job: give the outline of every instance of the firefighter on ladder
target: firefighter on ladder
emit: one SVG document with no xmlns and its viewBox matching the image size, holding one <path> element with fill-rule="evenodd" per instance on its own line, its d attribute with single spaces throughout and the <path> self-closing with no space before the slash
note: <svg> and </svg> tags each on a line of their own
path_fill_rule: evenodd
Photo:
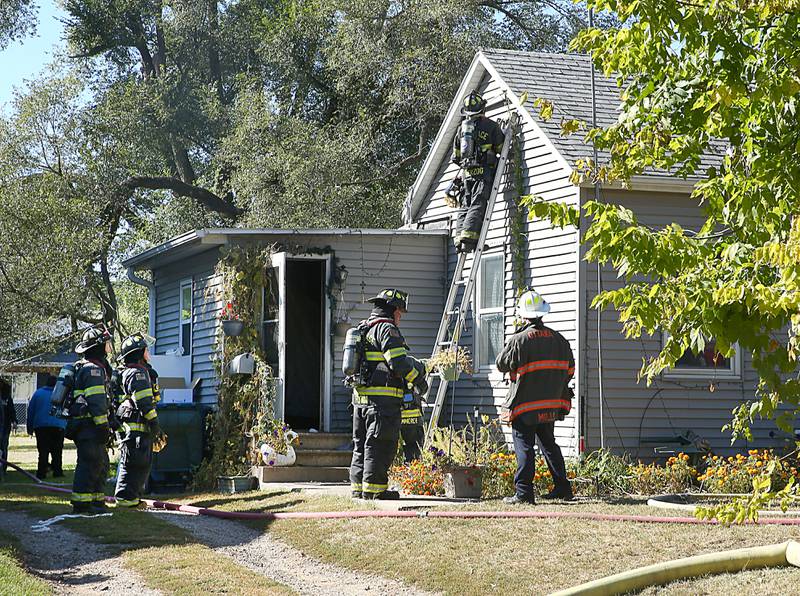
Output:
<svg viewBox="0 0 800 596">
<path fill-rule="evenodd" d="M 462 206 L 458 219 L 457 232 L 454 242 L 458 252 L 472 252 L 476 248 L 491 191 L 498 162 L 497 156 L 502 150 L 504 136 L 500 126 L 485 116 L 486 100 L 474 89 L 465 99 L 462 111 L 465 116 L 454 140 L 452 161 L 461 167 L 465 174 L 465 181 L 457 176 L 447 190 L 448 200 Z"/>
<path fill-rule="evenodd" d="M 157 393 L 157 376 L 149 363 L 149 348 L 152 340 L 138 333 L 124 339 L 118 357 L 124 361 L 120 382 L 121 402 L 117 409 L 117 417 L 122 426 L 118 472 L 115 494 L 117 506 L 128 507 L 137 507 L 149 476 L 152 459 L 152 452 L 161 450 L 166 445 L 166 436 L 160 428 L 156 411 Z"/>
<path fill-rule="evenodd" d="M 353 433 L 354 447 L 350 473 L 352 498 L 391 500 L 399 499 L 399 492 L 388 490 L 388 472 L 397 451 L 400 434 L 403 402 L 407 384 L 411 383 L 421 395 L 427 390 L 424 365 L 408 354 L 408 349 L 398 326 L 408 306 L 408 293 L 395 289 L 385 289 L 369 300 L 374 306 L 368 319 L 362 323 L 366 329 L 364 337 L 364 371 L 360 382 L 353 390 Z"/>
<path fill-rule="evenodd" d="M 550 312 L 550 306 L 538 293 L 529 289 L 520 296 L 516 309 L 516 316 L 526 322 L 525 326 L 510 339 L 495 361 L 498 371 L 510 374 L 512 383 L 504 408 L 511 423 L 517 466 L 515 477 L 515 495 L 504 499 L 509 504 L 534 503 L 533 478 L 535 470 L 535 442 L 537 437 L 554 482 L 554 489 L 542 498 L 572 500 L 573 495 L 566 471 L 563 456 L 554 436 L 555 421 L 564 419 L 571 409 L 571 390 L 568 384 L 574 373 L 574 357 L 568 342 L 560 333 L 543 325 L 542 317 Z"/>
<path fill-rule="evenodd" d="M 65 437 L 74 441 L 77 451 L 77 463 L 74 476 L 71 500 L 74 513 L 100 513 L 106 510 L 104 489 L 109 466 L 108 445 L 111 438 L 108 383 L 112 372 L 106 356 L 112 352 L 112 337 L 105 328 L 93 327 L 83 333 L 81 341 L 74 350 L 82 357 L 76 364 L 78 370 L 75 376 L 74 398 L 69 408 Z"/>
</svg>

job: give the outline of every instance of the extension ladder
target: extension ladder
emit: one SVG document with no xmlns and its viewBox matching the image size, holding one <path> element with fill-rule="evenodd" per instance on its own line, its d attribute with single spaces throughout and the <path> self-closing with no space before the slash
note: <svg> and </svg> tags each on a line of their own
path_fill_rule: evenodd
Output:
<svg viewBox="0 0 800 596">
<path fill-rule="evenodd" d="M 514 130 L 518 116 L 515 112 L 503 128 L 505 138 L 498 163 L 490 196 L 488 201 L 477 244 L 467 279 L 463 278 L 464 268 L 469 253 L 460 253 L 458 258 L 434 345 L 432 357 L 444 348 L 457 350 L 464 322 L 474 287 L 478 269 L 495 203 L 506 168 Z M 435 400 L 426 432 L 426 441 L 430 440 L 433 431 L 438 425 L 449 382 L 443 375 L 439 374 L 439 382 Z M 459 306 L 454 309 L 461 286 L 463 291 Z M 430 387 L 422 399 L 425 404 L 430 391 Z"/>
</svg>

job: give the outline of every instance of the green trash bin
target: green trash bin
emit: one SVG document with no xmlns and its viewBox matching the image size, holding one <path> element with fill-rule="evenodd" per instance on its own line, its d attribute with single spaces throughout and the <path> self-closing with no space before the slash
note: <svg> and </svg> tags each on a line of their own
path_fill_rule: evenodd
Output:
<svg viewBox="0 0 800 596">
<path fill-rule="evenodd" d="M 168 437 L 167 445 L 161 452 L 153 454 L 153 462 L 151 470 L 151 490 L 158 492 L 167 492 L 184 489 L 191 479 L 191 471 L 201 463 L 204 446 L 204 419 L 210 408 L 193 403 L 191 404 L 160 404 L 157 409 L 159 424 Z"/>
</svg>

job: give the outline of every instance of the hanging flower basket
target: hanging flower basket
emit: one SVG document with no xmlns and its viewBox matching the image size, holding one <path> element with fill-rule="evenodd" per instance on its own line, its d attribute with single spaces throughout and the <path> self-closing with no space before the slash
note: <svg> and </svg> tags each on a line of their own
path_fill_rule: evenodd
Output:
<svg viewBox="0 0 800 596">
<path fill-rule="evenodd" d="M 222 320 L 223 331 L 226 336 L 230 336 L 235 337 L 240 336 L 244 328 L 244 322 L 240 320 Z"/>
<path fill-rule="evenodd" d="M 448 366 L 441 366 L 439 369 L 441 375 L 443 379 L 449 382 L 454 382 L 458 380 L 460 376 L 460 371 L 459 367 L 455 364 Z"/>
<path fill-rule="evenodd" d="M 426 362 L 426 368 L 430 371 L 434 371 L 438 372 L 441 378 L 449 382 L 453 382 L 458 380 L 461 373 L 472 374 L 472 362 L 468 350 L 462 346 L 457 348 L 449 348 L 438 352 Z"/>
</svg>

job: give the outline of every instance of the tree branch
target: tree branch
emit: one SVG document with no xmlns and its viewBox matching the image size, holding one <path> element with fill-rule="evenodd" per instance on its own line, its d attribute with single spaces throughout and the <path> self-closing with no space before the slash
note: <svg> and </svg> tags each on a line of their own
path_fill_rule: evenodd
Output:
<svg viewBox="0 0 800 596">
<path fill-rule="evenodd" d="M 170 190 L 177 195 L 192 198 L 207 208 L 212 211 L 234 217 L 241 215 L 243 211 L 234 205 L 229 198 L 222 198 L 206 189 L 188 184 L 177 178 L 167 177 L 129 177 L 121 185 L 129 189 L 144 188 L 155 190 Z"/>
</svg>

